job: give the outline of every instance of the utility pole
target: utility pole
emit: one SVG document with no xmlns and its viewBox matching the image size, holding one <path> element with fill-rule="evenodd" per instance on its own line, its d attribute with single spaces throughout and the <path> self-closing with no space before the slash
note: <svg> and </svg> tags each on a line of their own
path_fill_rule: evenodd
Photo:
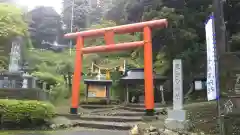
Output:
<svg viewBox="0 0 240 135">
<path fill-rule="evenodd" d="M 92 0 L 88 0 L 89 10 L 88 15 L 86 15 L 86 24 L 85 25 L 86 29 L 90 27 L 91 25 L 91 19 L 92 5 Z"/>
<path fill-rule="evenodd" d="M 76 1 L 72 0 L 71 14 L 71 19 L 70 30 L 71 34 L 73 32 L 73 28 L 74 16 L 74 8 L 75 2 Z M 72 41 L 70 38 L 70 46 L 69 53 L 71 57 L 72 51 Z"/>
<path fill-rule="evenodd" d="M 219 55 L 225 52 L 226 52 L 226 30 L 224 18 L 223 6 L 223 2 L 224 4 L 225 0 L 212 0 L 214 1 L 213 4 L 214 15 L 215 21 L 214 19 L 215 24 L 216 40 L 217 48 L 217 52 L 218 50 Z"/>
<path fill-rule="evenodd" d="M 220 86 L 221 78 L 221 67 L 220 67 L 222 62 L 221 61 L 221 57 L 226 51 L 226 36 L 225 34 L 226 30 L 224 18 L 223 7 L 223 0 L 213 0 L 214 19 L 214 21 L 215 36 L 216 42 L 216 51 L 217 65 L 219 77 L 219 90 L 218 92 L 219 96 L 217 100 L 218 116 L 219 122 L 218 120 L 220 135 L 224 135 L 224 129 L 223 124 L 221 118 L 220 100 L 220 96 L 221 90 L 220 91 L 221 85 Z"/>
</svg>

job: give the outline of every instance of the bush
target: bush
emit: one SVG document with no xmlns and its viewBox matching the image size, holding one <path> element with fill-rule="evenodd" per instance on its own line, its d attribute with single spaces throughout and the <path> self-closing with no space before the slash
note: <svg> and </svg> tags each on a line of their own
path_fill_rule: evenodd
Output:
<svg viewBox="0 0 240 135">
<path fill-rule="evenodd" d="M 56 113 L 53 105 L 47 102 L 38 101 L 28 100 L 30 101 L 16 100 L 0 99 L 0 109 L 1 123 L 1 127 L 7 127 L 12 126 L 9 128 L 14 127 L 16 127 L 16 125 L 22 127 L 26 127 L 26 128 L 30 126 L 32 127 L 34 126 L 38 126 L 46 124 L 48 121 L 54 117 Z"/>
<path fill-rule="evenodd" d="M 50 97 L 49 99 L 51 103 L 53 103 L 55 105 L 59 104 L 60 102 L 61 104 L 61 100 L 68 99 L 68 98 L 70 94 L 69 90 L 68 89 L 64 84 L 59 84 L 55 85 L 51 88 Z"/>
</svg>

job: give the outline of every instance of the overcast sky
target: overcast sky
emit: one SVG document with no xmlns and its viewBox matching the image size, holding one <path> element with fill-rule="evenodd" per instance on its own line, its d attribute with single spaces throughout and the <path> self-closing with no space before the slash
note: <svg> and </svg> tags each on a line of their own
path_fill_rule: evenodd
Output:
<svg viewBox="0 0 240 135">
<path fill-rule="evenodd" d="M 62 0 L 17 0 L 18 2 L 19 3 L 24 6 L 27 6 L 29 10 L 31 10 L 35 8 L 37 6 L 50 6 L 54 8 L 58 13 L 61 13 L 62 4 Z"/>
</svg>

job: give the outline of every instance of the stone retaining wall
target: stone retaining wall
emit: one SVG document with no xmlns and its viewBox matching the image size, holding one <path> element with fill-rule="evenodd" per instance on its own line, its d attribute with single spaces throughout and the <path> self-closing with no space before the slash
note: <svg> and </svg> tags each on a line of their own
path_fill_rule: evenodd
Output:
<svg viewBox="0 0 240 135">
<path fill-rule="evenodd" d="M 48 94 L 42 90 L 40 89 L 27 89 L 17 88 L 17 89 L 1 88 L 0 91 L 0 98 L 3 99 L 7 98 L 10 99 L 16 99 L 21 100 L 25 99 L 32 100 L 48 100 Z"/>
<path fill-rule="evenodd" d="M 214 102 L 208 102 L 197 105 L 190 107 L 184 109 L 188 110 L 188 117 L 191 122 L 193 126 L 193 131 L 196 132 L 202 131 L 209 134 L 219 134 L 218 117 L 217 105 L 216 101 L 212 101 Z M 236 134 L 240 134 L 240 111 L 238 112 L 234 111 L 234 108 L 232 113 L 225 114 L 225 117 L 221 117 L 222 121 L 223 128 L 226 135 Z M 224 101 L 226 101 L 226 99 L 222 99 L 221 104 L 221 110 L 223 113 L 224 105 Z"/>
<path fill-rule="evenodd" d="M 191 123 L 193 128 L 192 129 L 193 132 L 197 132 L 202 131 L 206 133 L 213 134 L 217 134 L 218 131 L 217 126 L 217 109 L 216 102 L 205 102 L 203 103 L 196 103 L 192 105 L 194 106 L 189 106 L 185 108 L 187 110 L 188 114 L 188 119 L 189 119 Z"/>
</svg>

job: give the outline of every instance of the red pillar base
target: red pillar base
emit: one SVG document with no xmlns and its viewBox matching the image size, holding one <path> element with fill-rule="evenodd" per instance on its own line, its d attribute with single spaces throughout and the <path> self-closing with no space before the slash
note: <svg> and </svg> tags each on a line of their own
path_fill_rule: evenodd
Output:
<svg viewBox="0 0 240 135">
<path fill-rule="evenodd" d="M 70 114 L 78 114 L 78 108 L 70 108 Z"/>
<path fill-rule="evenodd" d="M 154 116 L 155 114 L 155 110 L 153 109 L 146 109 L 145 112 L 145 116 Z"/>
</svg>

